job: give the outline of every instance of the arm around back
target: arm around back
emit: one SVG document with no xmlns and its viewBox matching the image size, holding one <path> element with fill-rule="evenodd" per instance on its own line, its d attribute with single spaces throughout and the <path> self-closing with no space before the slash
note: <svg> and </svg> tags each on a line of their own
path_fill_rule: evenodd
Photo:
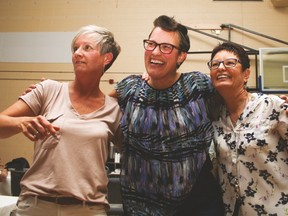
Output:
<svg viewBox="0 0 288 216">
<path fill-rule="evenodd" d="M 109 96 L 116 98 L 118 98 L 117 94 L 116 89 L 113 89 L 109 94 Z"/>
</svg>

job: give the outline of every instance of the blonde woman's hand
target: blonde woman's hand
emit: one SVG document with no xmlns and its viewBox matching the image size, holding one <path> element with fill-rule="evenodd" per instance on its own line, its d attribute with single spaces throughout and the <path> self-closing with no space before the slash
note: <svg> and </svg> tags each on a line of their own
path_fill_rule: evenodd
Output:
<svg viewBox="0 0 288 216">
<path fill-rule="evenodd" d="M 23 134 L 32 141 L 37 141 L 35 140 L 43 139 L 50 135 L 55 136 L 56 134 L 60 129 L 59 127 L 52 124 L 53 123 L 48 121 L 44 116 L 39 115 L 35 117 L 21 117 L 23 118 L 21 123 L 20 126 Z"/>
</svg>

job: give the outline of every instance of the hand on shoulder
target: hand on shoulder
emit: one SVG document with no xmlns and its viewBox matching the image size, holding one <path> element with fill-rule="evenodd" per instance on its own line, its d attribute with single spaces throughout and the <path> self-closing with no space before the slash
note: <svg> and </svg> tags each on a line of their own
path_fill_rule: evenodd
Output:
<svg viewBox="0 0 288 216">
<path fill-rule="evenodd" d="M 22 96 L 30 92 L 34 89 L 36 88 L 36 84 L 30 84 L 28 87 L 21 95 Z M 45 80 L 47 79 L 43 77 L 43 78 L 40 79 L 40 83 L 41 82 Z"/>
<path fill-rule="evenodd" d="M 279 97 L 284 100 L 285 100 L 286 103 L 288 103 L 288 96 L 286 95 L 280 95 Z M 287 108 L 286 113 L 288 116 L 288 110 Z"/>
</svg>

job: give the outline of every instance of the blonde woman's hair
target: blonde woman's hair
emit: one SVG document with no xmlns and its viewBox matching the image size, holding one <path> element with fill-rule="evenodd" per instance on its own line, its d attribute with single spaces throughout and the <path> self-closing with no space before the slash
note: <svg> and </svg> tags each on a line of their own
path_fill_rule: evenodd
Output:
<svg viewBox="0 0 288 216">
<path fill-rule="evenodd" d="M 113 33 L 111 32 L 107 29 L 106 28 L 94 25 L 88 25 L 79 29 L 75 36 L 74 37 L 71 44 L 71 49 L 73 53 L 73 51 L 74 45 L 76 40 L 82 35 L 87 34 L 94 34 L 97 45 L 100 49 L 100 54 L 102 55 L 106 53 L 110 53 L 110 51 L 113 55 L 113 57 L 110 63 L 105 66 L 104 71 L 104 72 L 108 70 L 112 65 L 118 56 L 121 50 L 121 48 L 119 44 L 115 41 Z"/>
</svg>

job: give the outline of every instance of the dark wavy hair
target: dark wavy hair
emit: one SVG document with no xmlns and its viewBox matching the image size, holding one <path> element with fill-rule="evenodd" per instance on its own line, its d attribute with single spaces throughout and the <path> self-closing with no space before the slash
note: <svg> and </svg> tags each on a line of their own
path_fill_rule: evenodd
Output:
<svg viewBox="0 0 288 216">
<path fill-rule="evenodd" d="M 242 66 L 242 71 L 247 70 L 245 69 L 250 68 L 250 60 L 246 51 L 239 45 L 235 43 L 231 42 L 225 42 L 221 44 L 220 44 L 213 49 L 211 55 L 211 59 L 209 60 L 213 60 L 214 56 L 219 52 L 223 50 L 225 50 L 234 54 L 238 57 Z"/>
<path fill-rule="evenodd" d="M 162 15 L 160 16 L 154 20 L 153 25 L 154 23 L 154 27 L 150 33 L 149 35 L 149 39 L 153 31 L 156 27 L 159 27 L 164 30 L 170 32 L 177 32 L 179 36 L 180 40 L 180 42 L 179 47 L 182 52 L 188 52 L 188 51 L 190 48 L 190 40 L 188 35 L 188 31 L 186 27 L 175 20 L 174 17 L 169 17 L 165 15 Z"/>
</svg>

